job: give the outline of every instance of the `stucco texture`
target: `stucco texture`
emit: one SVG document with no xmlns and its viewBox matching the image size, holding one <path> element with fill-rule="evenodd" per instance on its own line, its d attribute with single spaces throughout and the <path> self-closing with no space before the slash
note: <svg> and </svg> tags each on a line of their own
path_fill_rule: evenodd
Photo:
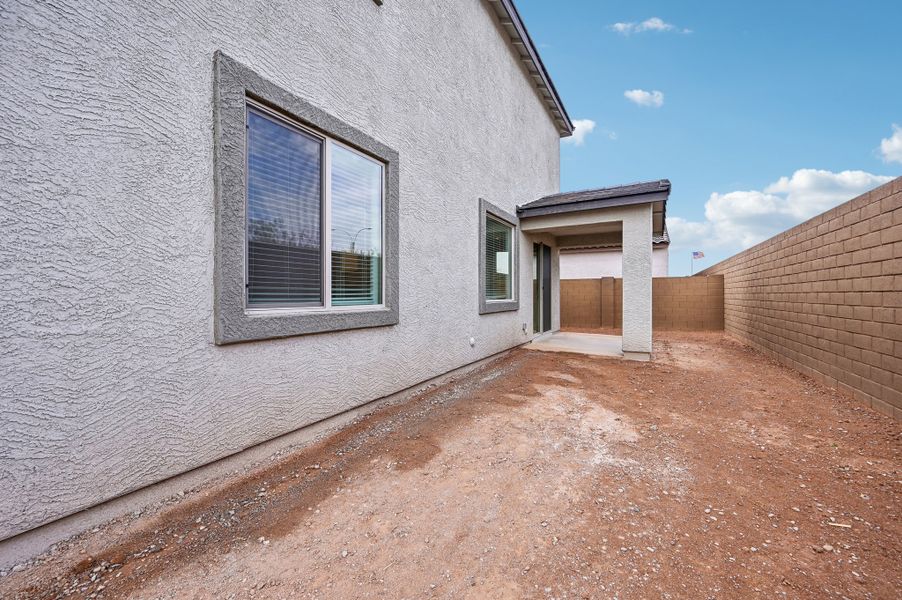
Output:
<svg viewBox="0 0 902 600">
<path fill-rule="evenodd" d="M 644 204 L 624 208 L 625 217 L 623 221 L 623 287 L 622 336 L 624 353 L 650 354 L 652 350 L 652 248 L 651 244 L 652 232 L 652 204 Z"/>
<path fill-rule="evenodd" d="M 525 341 L 522 324 L 531 322 L 530 278 L 521 276 L 519 312 L 478 315 L 478 197 L 513 213 L 515 205 L 559 190 L 558 133 L 501 28 L 482 0 L 447 2 L 338 0 L 198 3 L 132 2 L 89 3 L 65 0 L 53 4 L 8 1 L 0 11 L 0 144 L 4 145 L 0 194 L 0 399 L 0 539 L 198 466 Z M 213 190 L 213 54 L 219 49 L 277 84 L 398 151 L 400 159 L 399 324 L 391 326 L 216 347 L 213 342 L 214 195 Z M 522 273 L 531 270 L 531 254 L 520 256 Z"/>
</svg>

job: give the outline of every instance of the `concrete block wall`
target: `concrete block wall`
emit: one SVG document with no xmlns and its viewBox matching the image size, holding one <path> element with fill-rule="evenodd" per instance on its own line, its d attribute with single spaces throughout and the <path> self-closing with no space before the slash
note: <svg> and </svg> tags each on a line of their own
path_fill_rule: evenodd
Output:
<svg viewBox="0 0 902 600">
<path fill-rule="evenodd" d="M 708 277 L 677 277 L 657 278 L 653 279 L 653 327 L 660 330 L 704 331 L 724 329 L 724 281 L 722 275 Z"/>
<path fill-rule="evenodd" d="M 725 329 L 730 334 L 820 382 L 837 387 L 879 411 L 902 419 L 902 176 L 703 271 L 700 275 L 718 274 L 724 277 Z"/>
<path fill-rule="evenodd" d="M 561 327 L 575 327 L 596 328 L 603 327 L 601 317 L 602 279 L 573 279 L 560 281 L 561 298 Z"/>
<path fill-rule="evenodd" d="M 654 278 L 652 284 L 653 330 L 682 330 L 686 331 L 719 330 L 724 329 L 723 276 L 705 277 L 668 277 Z M 561 281 L 561 319 L 563 327 L 616 329 L 622 326 L 622 278 L 601 278 L 597 279 L 574 279 Z"/>
<path fill-rule="evenodd" d="M 602 327 L 619 328 L 622 326 L 622 278 L 605 278 L 602 282 Z"/>
</svg>

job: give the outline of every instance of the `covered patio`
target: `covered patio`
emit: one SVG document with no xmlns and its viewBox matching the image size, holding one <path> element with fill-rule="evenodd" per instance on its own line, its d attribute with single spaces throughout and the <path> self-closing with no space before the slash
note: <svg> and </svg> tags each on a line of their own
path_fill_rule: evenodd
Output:
<svg viewBox="0 0 902 600">
<path fill-rule="evenodd" d="M 517 207 L 520 229 L 528 236 L 552 240 L 557 251 L 552 254 L 558 261 L 560 249 L 619 244 L 623 251 L 623 327 L 619 354 L 627 359 L 649 360 L 652 352 L 652 249 L 654 236 L 663 236 L 666 229 L 666 204 L 671 188 L 670 182 L 665 179 L 655 181 L 551 195 Z M 611 346 L 616 344 L 615 336 L 605 336 L 592 340 L 589 334 L 569 334 L 537 329 L 541 335 L 533 342 L 536 349 L 560 349 L 569 347 L 571 351 L 613 356 Z M 553 295 L 559 299 L 559 278 L 552 279 Z M 533 302 L 542 303 L 542 296 L 537 291 Z"/>
</svg>

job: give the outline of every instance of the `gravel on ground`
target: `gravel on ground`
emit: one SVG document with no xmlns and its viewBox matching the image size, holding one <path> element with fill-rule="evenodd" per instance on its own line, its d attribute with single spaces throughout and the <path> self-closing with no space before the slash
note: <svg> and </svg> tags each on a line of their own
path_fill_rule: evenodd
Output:
<svg viewBox="0 0 902 600">
<path fill-rule="evenodd" d="M 0 578 L 0 597 L 21 598 L 711 598 L 902 598 L 902 428 L 899 423 L 770 360 L 719 333 L 657 334 L 654 362 L 645 363 L 518 349 L 459 380 L 381 409 L 307 447 L 277 456 L 252 472 L 206 486 L 57 545 L 50 553 Z"/>
</svg>

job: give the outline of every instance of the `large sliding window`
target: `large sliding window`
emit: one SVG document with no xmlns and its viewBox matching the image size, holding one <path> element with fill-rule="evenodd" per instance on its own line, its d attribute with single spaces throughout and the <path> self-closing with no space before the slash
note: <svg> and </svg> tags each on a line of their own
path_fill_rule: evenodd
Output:
<svg viewBox="0 0 902 600">
<path fill-rule="evenodd" d="M 248 101 L 247 110 L 247 245 L 246 302 L 249 309 L 272 308 L 333 308 L 380 305 L 382 301 L 382 271 L 384 168 L 383 164 L 328 137 L 306 129 L 288 119 Z"/>
<path fill-rule="evenodd" d="M 214 56 L 214 145 L 215 169 L 214 340 L 222 344 L 394 325 L 399 322 L 398 294 L 399 226 L 399 153 L 363 131 L 299 97 L 303 82 L 289 82 L 289 88 L 281 87 L 218 51 Z"/>
</svg>

